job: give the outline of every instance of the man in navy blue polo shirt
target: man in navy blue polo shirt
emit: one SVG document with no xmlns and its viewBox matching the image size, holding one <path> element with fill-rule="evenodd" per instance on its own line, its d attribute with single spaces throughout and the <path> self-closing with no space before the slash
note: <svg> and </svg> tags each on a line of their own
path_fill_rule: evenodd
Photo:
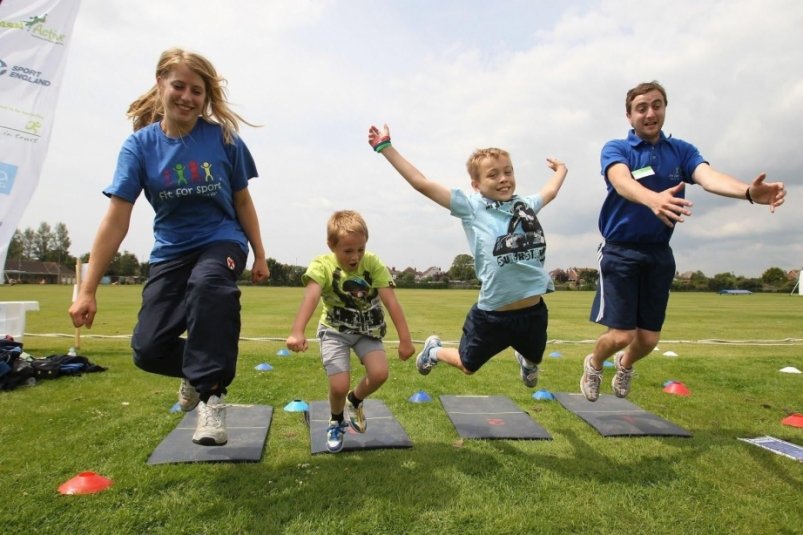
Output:
<svg viewBox="0 0 803 535">
<path fill-rule="evenodd" d="M 762 173 L 749 184 L 713 169 L 692 144 L 666 135 L 662 131 L 667 103 L 666 92 L 656 81 L 640 84 L 627 92 L 626 115 L 632 127 L 626 139 L 609 140 L 601 151 L 601 167 L 608 191 L 599 216 L 599 227 L 604 240 L 598 250 L 600 279 L 589 319 L 607 327 L 607 331 L 599 337 L 593 351 L 584 359 L 584 372 L 580 382 L 581 390 L 589 402 L 598 400 L 604 361 L 613 355 L 616 370 L 611 386 L 616 396 L 625 397 L 629 392 L 634 363 L 649 354 L 657 346 L 665 316 L 670 287 L 675 273 L 675 261 L 669 242 L 676 223 L 682 223 L 691 213 L 692 202 L 684 198 L 685 184 L 700 184 L 707 192 L 769 206 L 771 213 L 784 202 L 785 191 L 783 182 L 765 183 L 766 174 Z"/>
</svg>

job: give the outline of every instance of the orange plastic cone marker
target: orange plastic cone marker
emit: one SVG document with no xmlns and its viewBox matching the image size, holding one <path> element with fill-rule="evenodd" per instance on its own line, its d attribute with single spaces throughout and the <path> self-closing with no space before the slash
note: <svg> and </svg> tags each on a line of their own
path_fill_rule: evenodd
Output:
<svg viewBox="0 0 803 535">
<path fill-rule="evenodd" d="M 60 493 L 65 495 L 80 494 L 87 494 L 96 493 L 105 490 L 112 485 L 112 481 L 109 479 L 95 473 L 87 471 L 88 472 L 81 472 L 71 479 L 62 484 L 58 489 Z"/>
<path fill-rule="evenodd" d="M 689 396 L 692 394 L 687 387 L 683 383 L 679 382 L 673 382 L 664 387 L 663 391 L 670 394 L 681 396 Z"/>
<path fill-rule="evenodd" d="M 795 413 L 788 416 L 781 421 L 781 424 L 795 427 L 799 427 L 799 428 L 803 427 L 803 414 Z"/>
</svg>

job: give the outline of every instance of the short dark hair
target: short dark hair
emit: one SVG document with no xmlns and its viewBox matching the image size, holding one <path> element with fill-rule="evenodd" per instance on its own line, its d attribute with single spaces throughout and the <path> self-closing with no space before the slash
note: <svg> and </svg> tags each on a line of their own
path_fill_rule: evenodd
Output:
<svg viewBox="0 0 803 535">
<path fill-rule="evenodd" d="M 629 115 L 631 111 L 631 106 L 632 102 L 636 97 L 647 93 L 654 90 L 658 90 L 662 94 L 664 101 L 664 105 L 668 104 L 666 92 L 662 85 L 658 81 L 652 80 L 654 81 L 641 83 L 627 92 L 626 99 L 626 111 Z"/>
</svg>

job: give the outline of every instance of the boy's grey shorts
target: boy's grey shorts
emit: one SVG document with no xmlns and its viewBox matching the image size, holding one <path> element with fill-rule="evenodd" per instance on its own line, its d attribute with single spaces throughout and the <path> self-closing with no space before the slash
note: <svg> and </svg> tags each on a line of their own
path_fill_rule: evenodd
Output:
<svg viewBox="0 0 803 535">
<path fill-rule="evenodd" d="M 317 335 L 320 341 L 321 361 L 328 376 L 350 371 L 350 353 L 352 348 L 361 362 L 368 353 L 379 351 L 384 352 L 384 347 L 381 339 L 371 337 L 363 335 L 341 333 L 319 324 Z"/>
</svg>

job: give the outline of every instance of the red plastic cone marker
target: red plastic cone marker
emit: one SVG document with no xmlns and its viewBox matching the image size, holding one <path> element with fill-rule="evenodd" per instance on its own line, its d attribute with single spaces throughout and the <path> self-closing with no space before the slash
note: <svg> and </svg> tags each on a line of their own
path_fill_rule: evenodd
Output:
<svg viewBox="0 0 803 535">
<path fill-rule="evenodd" d="M 112 481 L 93 472 L 80 472 L 79 474 L 59 486 L 59 492 L 64 495 L 85 494 L 97 493 L 106 489 L 112 485 Z"/>
<path fill-rule="evenodd" d="M 785 418 L 781 422 L 781 424 L 796 427 L 803 428 L 803 414 L 798 413 L 794 413 Z"/>
<path fill-rule="evenodd" d="M 687 387 L 683 383 L 679 382 L 672 382 L 666 386 L 663 390 L 664 392 L 680 396 L 689 396 L 692 394 Z"/>
</svg>

